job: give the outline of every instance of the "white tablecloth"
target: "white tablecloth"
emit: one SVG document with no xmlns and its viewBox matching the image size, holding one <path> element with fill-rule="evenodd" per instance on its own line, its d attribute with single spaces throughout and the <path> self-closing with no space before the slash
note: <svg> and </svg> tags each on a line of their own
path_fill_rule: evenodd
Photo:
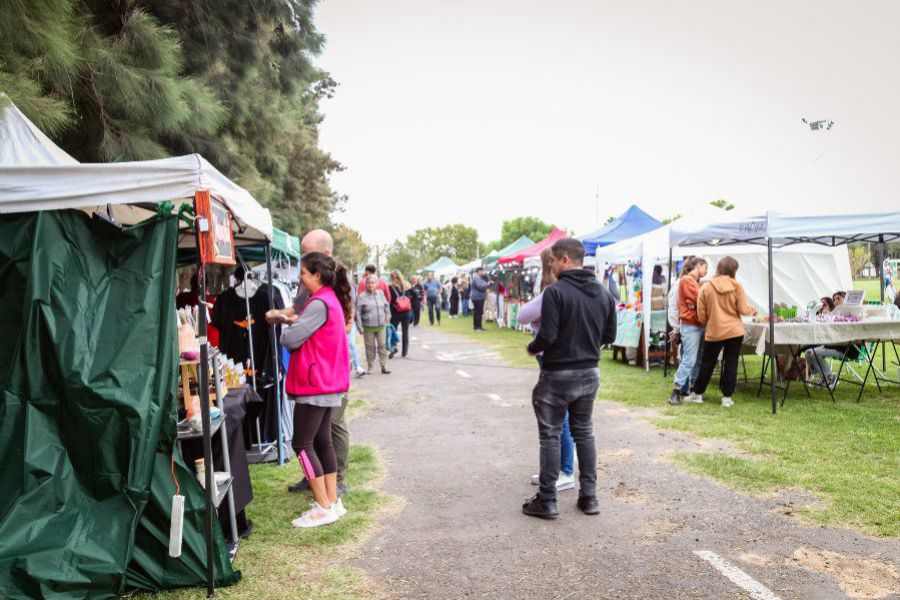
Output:
<svg viewBox="0 0 900 600">
<path fill-rule="evenodd" d="M 775 323 L 775 346 L 810 346 L 842 344 L 857 340 L 889 340 L 900 341 L 900 320 L 880 319 L 868 319 L 859 322 L 791 323 Z M 769 323 L 750 323 L 746 324 L 746 333 L 743 342 L 744 346 L 751 346 L 758 355 L 764 355 L 769 333 Z"/>
</svg>

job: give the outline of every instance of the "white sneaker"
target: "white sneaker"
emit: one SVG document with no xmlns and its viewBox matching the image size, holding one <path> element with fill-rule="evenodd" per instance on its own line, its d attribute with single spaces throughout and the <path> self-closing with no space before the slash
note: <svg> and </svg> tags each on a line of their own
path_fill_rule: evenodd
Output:
<svg viewBox="0 0 900 600">
<path fill-rule="evenodd" d="M 556 483 L 556 490 L 561 491 L 575 488 L 575 478 L 574 474 L 569 474 L 561 473 L 559 478 Z"/>
<path fill-rule="evenodd" d="M 367 371 L 363 368 L 359 366 L 356 370 L 356 374 L 357 378 L 360 378 L 366 375 Z"/>
<path fill-rule="evenodd" d="M 333 523 L 341 517 L 336 509 L 336 505 L 326 509 L 320 506 L 318 503 L 314 502 L 311 508 L 292 521 L 292 526 L 300 528 L 312 528 Z"/>
<path fill-rule="evenodd" d="M 338 498 L 337 502 L 332 506 L 337 513 L 340 518 L 346 515 L 347 511 L 343 503 L 341 498 Z"/>
<path fill-rule="evenodd" d="M 732 407 L 735 405 L 734 404 L 733 400 L 729 397 L 723 397 L 721 401 L 721 406 L 724 407 Z"/>
<path fill-rule="evenodd" d="M 575 488 L 575 478 L 574 474 L 568 475 L 564 473 L 561 473 L 556 483 L 556 490 L 561 491 Z M 540 485 L 540 478 L 539 473 L 531 476 L 531 485 Z"/>
<path fill-rule="evenodd" d="M 695 403 L 703 403 L 703 399 L 702 395 L 691 392 L 691 394 L 683 399 L 684 402 Z"/>
</svg>

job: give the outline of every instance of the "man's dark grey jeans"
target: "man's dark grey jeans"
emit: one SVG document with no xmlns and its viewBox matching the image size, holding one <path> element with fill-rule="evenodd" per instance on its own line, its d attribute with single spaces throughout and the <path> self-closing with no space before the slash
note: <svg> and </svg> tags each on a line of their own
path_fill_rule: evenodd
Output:
<svg viewBox="0 0 900 600">
<path fill-rule="evenodd" d="M 556 482 L 559 476 L 560 462 L 560 436 L 567 409 L 569 414 L 570 429 L 575 442 L 579 465 L 580 496 L 596 496 L 596 471 L 597 457 L 592 422 L 592 412 L 599 385 L 599 368 L 552 371 L 541 370 L 538 382 L 533 391 L 532 401 L 537 420 L 540 440 L 540 497 L 545 500 L 556 499 Z"/>
</svg>

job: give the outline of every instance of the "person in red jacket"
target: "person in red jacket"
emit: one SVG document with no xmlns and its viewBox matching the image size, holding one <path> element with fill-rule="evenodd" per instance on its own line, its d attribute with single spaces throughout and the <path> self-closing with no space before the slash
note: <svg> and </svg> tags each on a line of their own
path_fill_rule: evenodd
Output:
<svg viewBox="0 0 900 600">
<path fill-rule="evenodd" d="M 678 298 L 682 352 L 681 361 L 674 378 L 674 389 L 668 402 L 673 405 L 680 405 L 682 401 L 682 390 L 687 384 L 698 379 L 705 327 L 701 324 L 697 311 L 700 286 L 699 281 L 707 275 L 708 262 L 701 258 L 695 258 L 685 263 L 679 283 Z M 703 398 L 692 390 L 690 395 L 684 401 L 702 403 Z"/>
<path fill-rule="evenodd" d="M 390 299 L 391 296 L 388 285 L 386 282 L 376 275 L 376 269 L 375 265 L 370 264 L 365 267 L 365 275 L 361 280 L 358 286 L 357 295 L 360 295 L 365 292 L 367 278 L 371 275 L 377 278 L 377 289 L 382 291 L 386 299 Z"/>
</svg>

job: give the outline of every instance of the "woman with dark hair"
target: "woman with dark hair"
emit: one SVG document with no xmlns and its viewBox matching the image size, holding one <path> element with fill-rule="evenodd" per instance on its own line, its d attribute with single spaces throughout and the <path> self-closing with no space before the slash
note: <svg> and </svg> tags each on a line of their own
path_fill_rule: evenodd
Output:
<svg viewBox="0 0 900 600">
<path fill-rule="evenodd" d="M 458 278 L 454 276 L 451 280 L 449 314 L 450 318 L 458 318 L 460 297 L 458 285 Z"/>
<path fill-rule="evenodd" d="M 705 342 L 702 354 L 701 368 L 693 389 L 700 397 L 706 390 L 721 351 L 724 355 L 723 367 L 720 379 L 720 386 L 723 396 L 721 402 L 722 407 L 733 407 L 732 396 L 736 387 L 738 362 L 745 329 L 741 315 L 755 316 L 758 311 L 747 303 L 746 294 L 742 286 L 735 279 L 739 264 L 733 257 L 725 256 L 718 263 L 715 276 L 702 287 L 699 293 L 697 303 L 697 315 L 699 324 L 706 327 Z"/>
<path fill-rule="evenodd" d="M 301 282 L 311 296 L 298 315 L 286 318 L 290 326 L 282 333 L 282 344 L 292 352 L 285 385 L 288 396 L 295 401 L 293 447 L 315 499 L 312 507 L 291 523 L 296 527 L 310 528 L 333 523 L 347 513 L 337 495 L 337 463 L 331 434 L 331 410 L 341 406 L 342 398 L 349 388 L 349 352 L 346 329 L 352 314 L 352 295 L 346 268 L 324 253 L 314 252 L 303 255 L 301 262 Z"/>
<path fill-rule="evenodd" d="M 542 263 L 541 293 L 529 302 L 522 306 L 518 313 L 517 319 L 520 324 L 531 326 L 535 337 L 539 331 L 543 292 L 547 287 L 555 283 L 556 279 L 551 269 L 552 249 L 548 247 L 543 250 L 540 255 Z M 563 422 L 560 439 L 560 475 L 556 483 L 557 491 L 575 488 L 574 468 L 575 452 L 574 439 L 571 433 L 568 412 Z M 531 479 L 532 484 L 540 485 L 539 475 L 533 475 Z M 542 366 L 542 354 L 535 357 L 539 365 Z"/>
<path fill-rule="evenodd" d="M 399 270 L 395 269 L 390 272 L 390 282 L 389 286 L 391 322 L 395 328 L 401 332 L 401 357 L 406 358 L 408 354 L 409 344 L 409 329 L 412 316 L 412 297 L 411 286 Z M 391 359 L 396 352 L 396 348 L 390 354 Z"/>
</svg>

